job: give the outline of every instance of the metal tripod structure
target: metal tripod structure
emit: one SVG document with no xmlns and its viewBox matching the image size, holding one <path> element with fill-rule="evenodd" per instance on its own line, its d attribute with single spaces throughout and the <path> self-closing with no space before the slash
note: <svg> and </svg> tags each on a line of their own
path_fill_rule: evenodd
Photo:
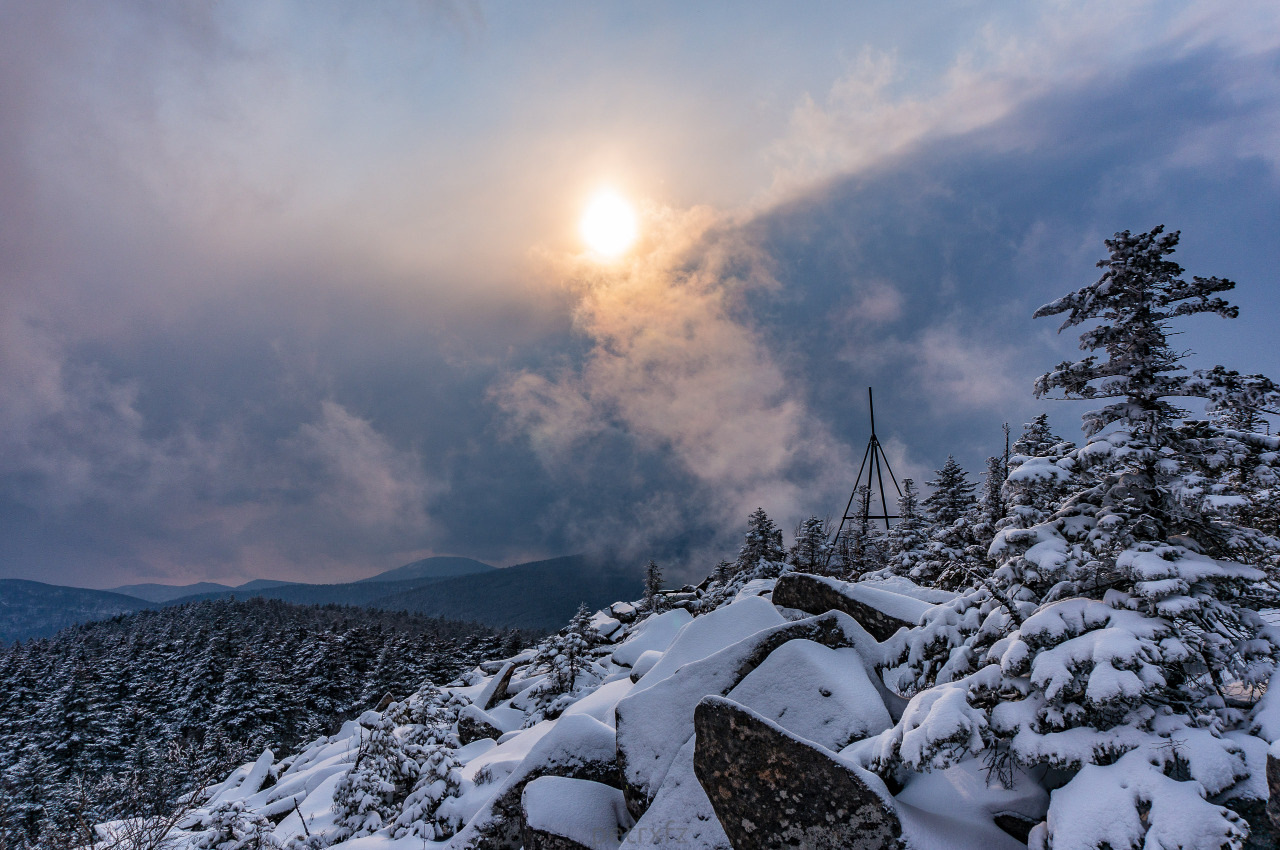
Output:
<svg viewBox="0 0 1280 850">
<path fill-rule="evenodd" d="M 890 526 L 890 521 L 900 516 L 888 513 L 887 499 L 883 481 L 884 473 L 887 472 L 899 496 L 902 492 L 876 434 L 872 388 L 868 387 L 868 397 L 871 433 L 855 483 L 842 517 L 833 537 L 827 560 L 828 564 L 838 542 L 845 523 L 854 520 L 861 520 L 865 528 L 873 520 L 883 520 L 887 531 Z M 870 490 L 867 498 L 859 507 L 858 513 L 854 514 L 850 513 L 861 486 L 864 472 L 867 476 L 867 487 L 872 488 L 873 480 L 878 487 L 882 513 L 878 515 L 871 514 L 871 505 Z"/>
</svg>

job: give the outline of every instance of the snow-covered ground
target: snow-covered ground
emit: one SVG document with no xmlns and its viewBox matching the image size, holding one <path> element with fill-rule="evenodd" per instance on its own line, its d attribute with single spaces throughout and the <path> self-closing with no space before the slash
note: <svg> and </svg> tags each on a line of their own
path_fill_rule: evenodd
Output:
<svg viewBox="0 0 1280 850">
<path fill-rule="evenodd" d="M 268 751 L 211 788 L 175 834 L 183 848 L 289 847 L 358 849 L 520 847 L 524 828 L 561 837 L 586 848 L 675 844 L 684 847 L 729 848 L 728 839 L 694 770 L 694 709 L 704 696 L 725 696 L 865 775 L 877 752 L 879 736 L 900 719 L 904 701 L 891 695 L 877 677 L 883 645 L 843 612 L 817 615 L 775 607 L 769 599 L 773 580 L 755 581 L 699 617 L 679 608 L 648 617 L 623 604 L 597 613 L 588 620 L 594 646 L 569 692 L 548 702 L 547 687 L 553 670 L 534 650 L 484 664 L 441 690 L 428 686 L 405 702 L 348 722 L 337 733 L 279 761 Z M 1042 781 L 1015 770 L 1002 781 L 991 781 L 982 760 L 970 758 L 946 770 L 907 775 L 893 800 L 907 846 L 916 849 L 1013 850 L 1027 845 L 996 824 L 997 815 L 1038 822 L 1051 806 Z M 373 759 L 379 734 L 409 754 L 448 750 L 441 776 L 411 764 L 407 780 L 388 779 L 386 796 L 419 801 L 420 823 L 383 813 L 352 831 L 350 778 L 362 759 Z M 857 600 L 891 614 L 915 619 L 949 597 L 898 580 L 856 587 Z M 834 647 L 803 638 L 778 640 L 789 628 L 825 619 L 843 633 L 843 644 Z M 1242 742 L 1261 782 L 1266 742 L 1243 735 Z M 490 735 L 468 741 L 458 718 Z M 431 731 L 430 720 L 450 725 Z"/>
</svg>

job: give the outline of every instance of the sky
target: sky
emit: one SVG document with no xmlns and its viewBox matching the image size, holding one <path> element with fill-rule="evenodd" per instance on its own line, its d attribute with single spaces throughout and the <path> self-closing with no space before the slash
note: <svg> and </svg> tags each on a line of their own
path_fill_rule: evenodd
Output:
<svg viewBox="0 0 1280 850">
<path fill-rule="evenodd" d="M 428 555 L 459 554 L 503 565 L 581 551 L 604 551 L 623 564 L 658 558 L 672 576 L 698 577 L 737 550 L 749 511 L 761 505 L 789 532 L 806 515 L 840 514 L 868 439 L 866 387 L 875 388 L 878 435 L 898 476 L 928 481 L 951 453 L 978 479 L 988 456 L 1003 451 L 1002 429 L 1046 411 L 1061 436 L 1079 437 L 1080 403 L 1034 398 L 1033 378 L 1077 352 L 1075 335 L 1031 314 L 1040 305 L 1096 280 L 1105 237 L 1162 225 L 1183 231 L 1176 259 L 1192 274 L 1234 279 L 1240 318 L 1194 317 L 1177 328 L 1189 363 L 1280 376 L 1280 271 L 1280 8 L 1272 2 L 613 3 L 0 2 L 0 576 L 90 587 L 266 578 L 327 582 L 363 577 Z M 600 188 L 612 187 L 638 210 L 639 240 L 621 260 L 604 262 L 581 243 L 577 220 Z"/>
</svg>

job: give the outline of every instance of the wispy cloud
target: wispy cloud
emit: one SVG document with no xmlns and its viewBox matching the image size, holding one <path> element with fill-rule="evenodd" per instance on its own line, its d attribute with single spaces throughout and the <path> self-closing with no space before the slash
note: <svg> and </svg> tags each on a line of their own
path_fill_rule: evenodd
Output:
<svg viewBox="0 0 1280 850">
<path fill-rule="evenodd" d="M 869 169 L 930 141 L 963 135 L 993 125 L 1043 95 L 1122 75 L 1140 64 L 1157 58 L 1165 62 L 1209 47 L 1239 57 L 1262 56 L 1280 46 L 1280 10 L 1266 2 L 1240 3 L 1229 11 L 1197 3 L 1173 4 L 1133 0 L 1041 5 L 1022 23 L 994 21 L 984 28 L 979 39 L 963 48 L 943 75 L 928 78 L 927 85 L 914 82 L 914 70 L 896 52 L 873 48 L 861 50 L 851 69 L 820 96 L 805 95 L 792 112 L 790 130 L 771 147 L 775 182 L 766 199 L 784 197 L 829 178 Z M 1241 153 L 1265 156 L 1275 162 L 1276 119 L 1271 107 L 1261 114 L 1257 131 L 1222 140 Z M 1253 68 L 1254 85 L 1242 80 L 1234 84 L 1242 97 L 1276 103 L 1274 66 L 1264 61 Z M 985 140 L 998 148 L 1043 142 L 1024 128 Z M 1206 139 L 1226 132 L 1222 126 L 1206 131 Z"/>
<path fill-rule="evenodd" d="M 805 387 L 788 376 L 743 311 L 743 296 L 749 291 L 777 286 L 766 258 L 740 240 L 730 222 L 706 208 L 683 211 L 651 209 L 646 219 L 646 239 L 629 260 L 613 266 L 598 266 L 587 257 L 560 257 L 549 271 L 576 291 L 575 328 L 589 340 L 589 350 L 578 368 L 547 374 L 525 371 L 511 376 L 493 390 L 496 401 L 528 434 L 533 445 L 549 465 L 562 463 L 575 446 L 607 427 L 617 427 L 644 447 L 671 454 L 698 485 L 698 492 L 681 501 L 688 507 L 711 508 L 718 522 L 734 526 L 758 504 L 790 521 L 826 492 L 848 467 L 848 455 L 805 403 Z"/>
</svg>

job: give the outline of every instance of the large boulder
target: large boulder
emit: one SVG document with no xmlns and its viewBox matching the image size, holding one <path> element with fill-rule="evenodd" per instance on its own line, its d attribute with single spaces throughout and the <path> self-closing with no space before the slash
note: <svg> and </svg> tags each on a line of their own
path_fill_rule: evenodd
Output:
<svg viewBox="0 0 1280 850">
<path fill-rule="evenodd" d="M 839 850 L 889 850 L 900 847 L 901 826 L 888 791 L 874 775 L 841 763 L 833 752 L 799 738 L 733 701 L 709 696 L 699 703 L 695 714 L 696 739 L 694 769 L 734 850 L 769 850 L 786 847 Z"/>
<path fill-rule="evenodd" d="M 620 665 L 629 667 L 633 665 L 640 656 L 648 651 L 665 651 L 681 630 L 693 620 L 692 614 L 683 610 L 674 610 L 657 615 L 651 616 L 633 628 L 611 654 L 611 660 Z"/>
<path fill-rule="evenodd" d="M 460 743 L 464 746 L 485 738 L 494 739 L 501 737 L 503 731 L 493 717 L 480 709 L 476 704 L 465 706 L 459 713 L 457 724 L 457 732 Z"/>
<path fill-rule="evenodd" d="M 491 679 L 474 699 L 472 703 L 484 711 L 490 710 L 505 697 L 515 669 L 515 663 L 508 661 L 503 664 Z"/>
<path fill-rule="evenodd" d="M 521 797 L 524 815 L 523 850 L 614 850 L 620 846 L 622 835 L 633 825 L 619 789 L 599 783 L 565 777 L 543 776 L 527 784 Z"/>
<path fill-rule="evenodd" d="M 812 614 L 819 614 L 834 610 L 843 612 L 851 616 L 879 641 L 885 641 L 900 629 L 913 627 L 923 614 L 933 607 L 930 603 L 862 583 L 843 582 L 832 578 L 802 573 L 786 573 L 778 578 L 772 597 L 774 605 L 796 609 Z"/>
<path fill-rule="evenodd" d="M 725 696 L 771 720 L 790 732 L 834 751 L 838 751 L 854 741 L 877 735 L 893 725 L 890 713 L 856 650 L 851 648 L 831 648 L 810 640 L 799 639 L 789 641 L 776 649 Z"/>
<path fill-rule="evenodd" d="M 541 776 L 559 776 L 585 780 L 616 787 L 620 782 L 615 760 L 615 730 L 588 715 L 582 714 L 559 718 L 551 730 L 536 743 L 520 763 L 502 782 L 489 801 L 450 842 L 450 847 L 459 850 L 513 850 L 522 846 L 524 825 L 522 795 L 527 785 Z"/>
<path fill-rule="evenodd" d="M 880 645 L 848 615 L 835 611 L 819 616 L 762 629 L 703 658 L 691 660 L 664 677 L 659 677 L 661 663 L 648 673 L 616 707 L 618 764 L 624 779 L 623 789 L 632 815 L 639 819 L 655 796 L 680 748 L 694 735 L 694 708 L 705 695 L 726 696 L 777 649 L 792 640 L 806 640 L 831 648 L 853 647 L 869 675 L 873 673 Z M 873 675 L 867 679 L 882 698 L 888 695 Z"/>
</svg>

